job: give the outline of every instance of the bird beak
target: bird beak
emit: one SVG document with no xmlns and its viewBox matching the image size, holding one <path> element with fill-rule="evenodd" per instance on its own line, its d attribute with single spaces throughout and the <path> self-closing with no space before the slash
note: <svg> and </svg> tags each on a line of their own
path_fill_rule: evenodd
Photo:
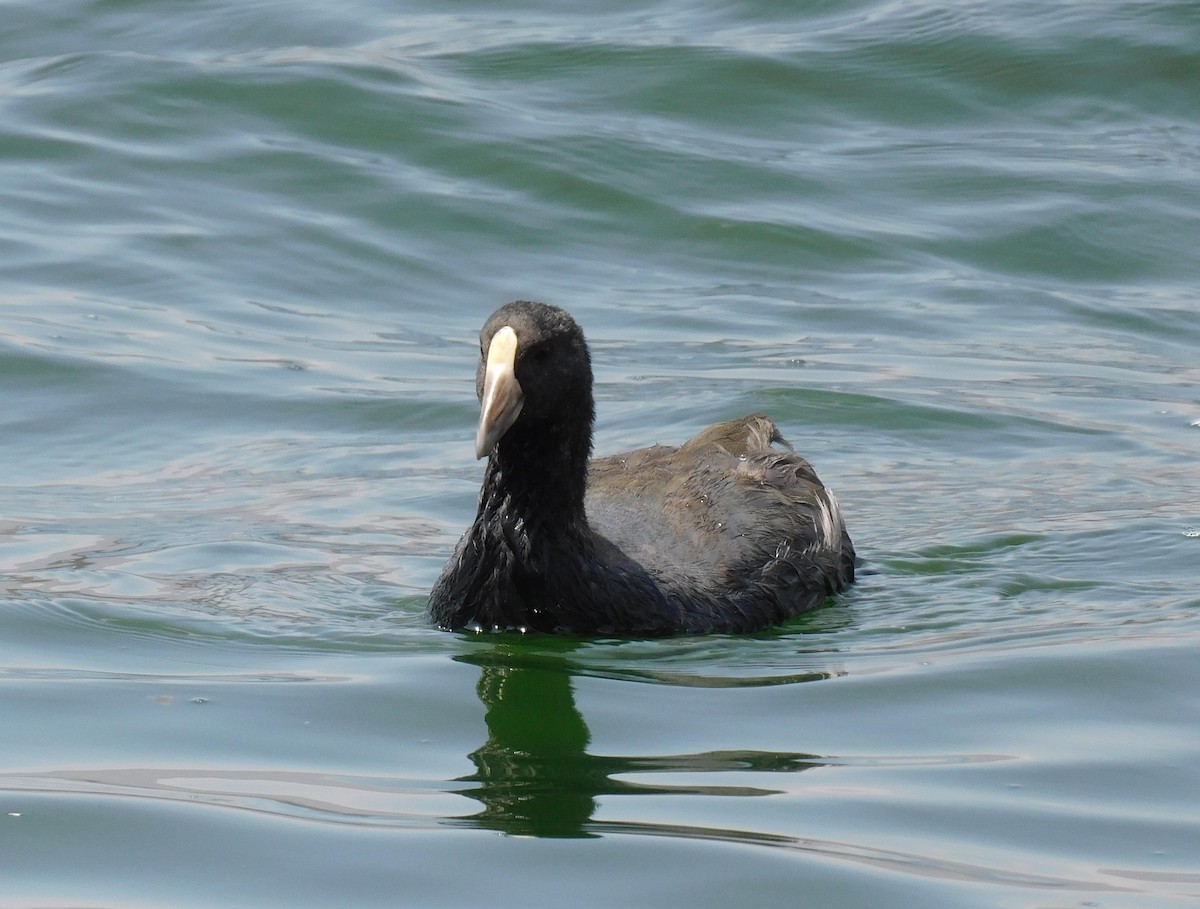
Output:
<svg viewBox="0 0 1200 909">
<path fill-rule="evenodd" d="M 515 376 L 514 367 L 517 350 L 517 335 L 511 327 L 504 326 L 495 333 L 488 349 L 481 403 L 481 411 L 476 440 L 476 457 L 482 458 L 488 455 L 517 418 L 523 406 L 523 391 Z"/>
</svg>

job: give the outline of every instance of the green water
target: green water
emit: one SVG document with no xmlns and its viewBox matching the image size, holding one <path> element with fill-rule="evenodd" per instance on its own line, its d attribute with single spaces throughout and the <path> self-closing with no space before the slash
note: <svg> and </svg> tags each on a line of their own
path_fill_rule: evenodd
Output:
<svg viewBox="0 0 1200 909">
<path fill-rule="evenodd" d="M 1200 13 L 1194 3 L 779 4 L 611 3 L 571 11 L 558 5 L 61 2 L 4 5 L 0 66 L 0 906 L 459 906 L 1172 907 L 1200 899 L 1200 584 L 1200 214 Z M 716 420 L 765 410 L 837 492 L 863 563 L 859 583 L 819 611 L 759 636 L 620 641 L 448 635 L 427 626 L 424 597 L 474 509 L 475 335 L 490 310 L 516 296 L 567 306 L 589 335 L 598 382 L 597 453 L 684 438 Z"/>
</svg>

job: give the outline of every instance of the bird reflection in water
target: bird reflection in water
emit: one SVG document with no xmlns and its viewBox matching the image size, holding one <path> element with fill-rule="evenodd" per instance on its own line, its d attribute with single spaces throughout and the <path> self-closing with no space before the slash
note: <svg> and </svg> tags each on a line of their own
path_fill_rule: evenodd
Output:
<svg viewBox="0 0 1200 909">
<path fill-rule="evenodd" d="M 477 689 L 486 710 L 488 741 L 470 755 L 477 772 L 458 780 L 475 786 L 459 791 L 483 804 L 484 810 L 463 820 L 471 825 L 515 835 L 546 837 L 589 837 L 614 829 L 614 824 L 596 821 L 597 798 L 610 795 L 663 795 L 667 794 L 763 796 L 775 791 L 758 787 L 661 785 L 624 781 L 618 777 L 650 773 L 721 772 L 795 772 L 821 765 L 821 758 L 810 754 L 743 751 L 720 751 L 656 757 L 627 757 L 589 754 L 590 730 L 573 700 L 572 675 L 579 669 L 561 654 L 529 654 L 502 647 L 458 658 L 482 667 Z"/>
</svg>

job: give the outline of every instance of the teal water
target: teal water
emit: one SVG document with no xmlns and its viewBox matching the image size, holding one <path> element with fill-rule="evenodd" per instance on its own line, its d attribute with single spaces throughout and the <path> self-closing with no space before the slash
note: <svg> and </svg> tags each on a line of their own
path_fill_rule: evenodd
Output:
<svg viewBox="0 0 1200 909">
<path fill-rule="evenodd" d="M 1167 907 L 1200 900 L 1200 467 L 1200 12 L 1194 3 L 814 3 L 793 11 L 768 3 L 424 4 L 14 2 L 3 5 L 0 70 L 0 906 L 469 906 Z M 864 564 L 858 585 L 816 612 L 759 636 L 620 641 L 451 635 L 427 627 L 424 597 L 472 512 L 481 468 L 473 459 L 475 334 L 490 310 L 516 296 L 567 306 L 588 331 L 599 382 L 597 452 L 682 439 L 714 420 L 766 410 L 837 492 Z"/>
</svg>

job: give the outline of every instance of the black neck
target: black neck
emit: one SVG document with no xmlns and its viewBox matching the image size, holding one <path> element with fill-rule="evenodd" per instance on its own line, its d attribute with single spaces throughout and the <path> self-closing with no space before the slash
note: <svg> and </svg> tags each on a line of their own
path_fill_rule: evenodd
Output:
<svg viewBox="0 0 1200 909">
<path fill-rule="evenodd" d="M 489 514 L 506 517 L 510 525 L 517 520 L 531 533 L 572 534 L 586 532 L 587 523 L 584 505 L 591 440 L 591 426 L 589 420 L 581 424 L 514 426 L 499 442 L 488 460 L 479 505 L 480 516 Z"/>
</svg>

